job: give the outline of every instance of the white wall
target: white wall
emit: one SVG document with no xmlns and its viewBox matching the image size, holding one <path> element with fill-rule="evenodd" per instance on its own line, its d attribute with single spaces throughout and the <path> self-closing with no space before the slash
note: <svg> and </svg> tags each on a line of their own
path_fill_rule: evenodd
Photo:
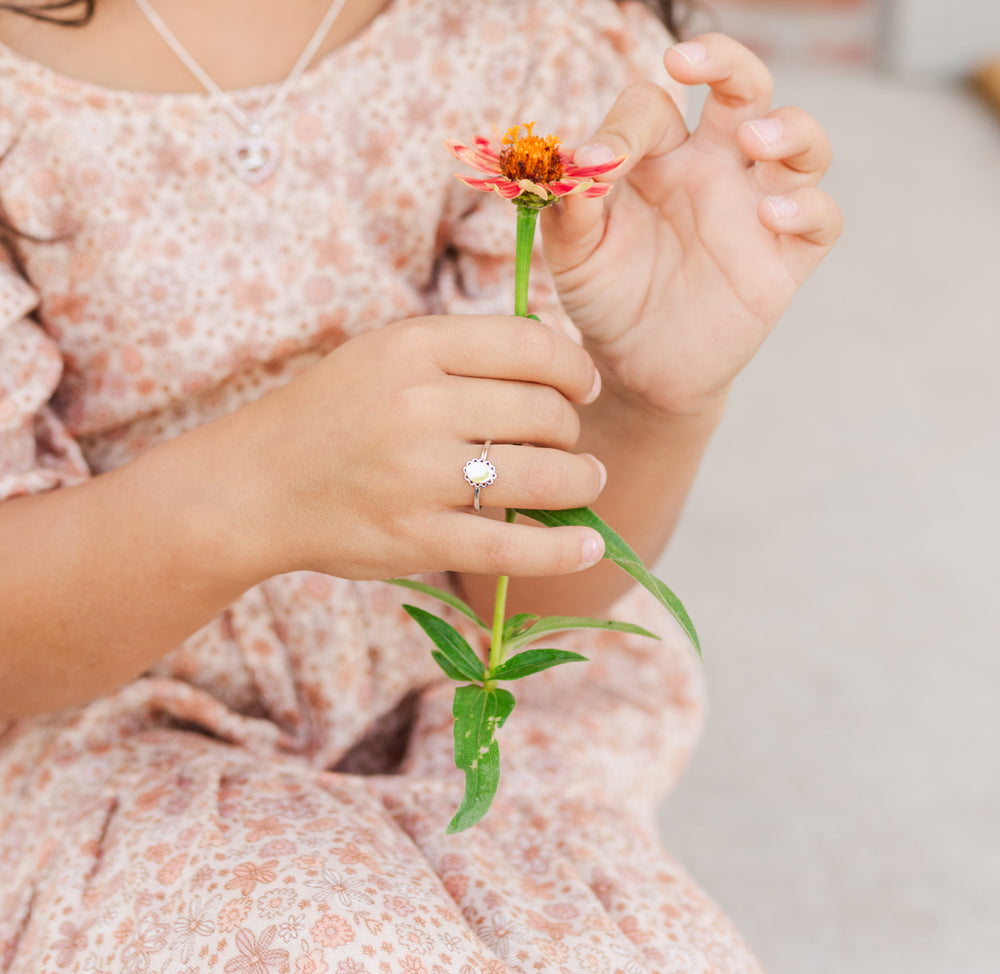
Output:
<svg viewBox="0 0 1000 974">
<path fill-rule="evenodd" d="M 1000 58 L 1000 0 L 885 0 L 888 4 L 887 19 L 887 48 L 886 67 L 905 76 L 961 77 L 987 60 Z"/>
</svg>

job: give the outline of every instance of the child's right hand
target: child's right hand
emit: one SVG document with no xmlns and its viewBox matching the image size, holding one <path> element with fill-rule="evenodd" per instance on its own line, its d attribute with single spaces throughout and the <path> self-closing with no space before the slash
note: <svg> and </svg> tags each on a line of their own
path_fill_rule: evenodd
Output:
<svg viewBox="0 0 1000 974">
<path fill-rule="evenodd" d="M 238 423 L 242 475 L 249 478 L 250 527 L 257 531 L 256 551 L 262 576 L 305 568 L 347 578 L 382 578 L 442 570 L 528 576 L 566 574 L 591 566 L 603 555 L 603 543 L 595 530 L 573 527 L 546 529 L 495 520 L 472 512 L 473 489 L 463 478 L 463 466 L 492 439 L 489 458 L 497 470 L 497 482 L 481 491 L 481 506 L 555 509 L 591 505 L 603 488 L 604 468 L 592 456 L 570 454 L 581 429 L 573 404 L 593 401 L 600 383 L 589 355 L 568 338 L 535 321 L 523 318 L 434 316 L 406 320 L 355 337 L 327 356 L 318 366 L 228 418 Z"/>
</svg>

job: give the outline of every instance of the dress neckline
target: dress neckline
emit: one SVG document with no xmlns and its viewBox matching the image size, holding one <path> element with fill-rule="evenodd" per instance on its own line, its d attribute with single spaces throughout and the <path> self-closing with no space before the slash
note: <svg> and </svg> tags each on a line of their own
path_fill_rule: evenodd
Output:
<svg viewBox="0 0 1000 974">
<path fill-rule="evenodd" d="M 216 105 L 216 99 L 208 92 L 167 91 L 163 92 L 105 86 L 58 70 L 17 51 L 0 41 L 0 77 L 9 69 L 36 82 L 54 86 L 62 97 L 71 97 L 75 94 L 87 100 L 106 102 L 127 102 L 201 105 L 205 104 Z M 408 0 L 388 0 L 384 7 L 369 21 L 345 41 L 315 60 L 303 73 L 296 87 L 300 90 L 306 89 L 321 79 L 337 63 L 353 54 L 355 49 L 367 46 L 377 40 L 377 34 L 385 28 L 392 15 L 399 13 Z M 280 86 L 281 80 L 227 90 L 226 94 L 236 101 L 254 101 L 268 98 Z"/>
</svg>

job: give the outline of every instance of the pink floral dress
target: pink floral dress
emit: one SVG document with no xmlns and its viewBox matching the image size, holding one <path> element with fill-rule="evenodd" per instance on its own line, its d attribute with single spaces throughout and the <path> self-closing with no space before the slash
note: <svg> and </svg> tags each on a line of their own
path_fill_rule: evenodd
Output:
<svg viewBox="0 0 1000 974">
<path fill-rule="evenodd" d="M 303 572 L 273 578 L 251 590 L 142 677 L 85 707 L 0 727 L 0 971 L 106 974 L 477 974 L 481 972 L 757 972 L 758 968 L 726 920 L 658 844 L 652 809 L 682 771 L 699 728 L 702 708 L 698 665 L 673 623 L 640 592 L 624 597 L 616 613 L 664 634 L 663 643 L 611 635 L 565 640 L 593 660 L 523 680 L 517 709 L 503 732 L 504 769 L 498 800 L 480 827 L 449 837 L 443 830 L 461 795 L 463 780 L 451 761 L 451 692 L 392 587 Z M 235 129 L 207 95 L 116 92 L 64 76 L 0 48 L 0 194 L 10 220 L 33 239 L 20 243 L 28 281 L 0 263 L 0 499 L 76 484 L 284 383 L 354 334 L 404 317 L 436 311 L 510 313 L 514 218 L 509 203 L 473 193 L 455 180 L 443 138 L 530 119 L 573 142 L 587 137 L 624 84 L 657 68 L 667 37 L 648 14 L 600 0 L 393 1 L 368 28 L 308 71 L 269 131 L 284 149 L 274 175 L 254 186 L 236 175 L 228 162 Z M 235 93 L 244 109 L 268 101 L 272 88 Z"/>
</svg>

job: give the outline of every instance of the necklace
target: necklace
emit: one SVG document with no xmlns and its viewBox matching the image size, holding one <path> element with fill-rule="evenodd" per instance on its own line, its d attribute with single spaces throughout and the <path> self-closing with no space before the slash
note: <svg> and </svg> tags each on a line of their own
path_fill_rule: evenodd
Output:
<svg viewBox="0 0 1000 974">
<path fill-rule="evenodd" d="M 306 47 L 269 103 L 253 118 L 239 108 L 227 92 L 220 88 L 188 52 L 165 24 L 147 0 L 134 0 L 159 35 L 238 126 L 243 134 L 233 143 L 228 159 L 235 172 L 250 183 L 260 183 L 273 173 L 280 159 L 281 151 L 277 142 L 265 135 L 265 129 L 277 114 L 295 85 L 301 77 L 344 6 L 347 0 L 334 0 Z"/>
</svg>

